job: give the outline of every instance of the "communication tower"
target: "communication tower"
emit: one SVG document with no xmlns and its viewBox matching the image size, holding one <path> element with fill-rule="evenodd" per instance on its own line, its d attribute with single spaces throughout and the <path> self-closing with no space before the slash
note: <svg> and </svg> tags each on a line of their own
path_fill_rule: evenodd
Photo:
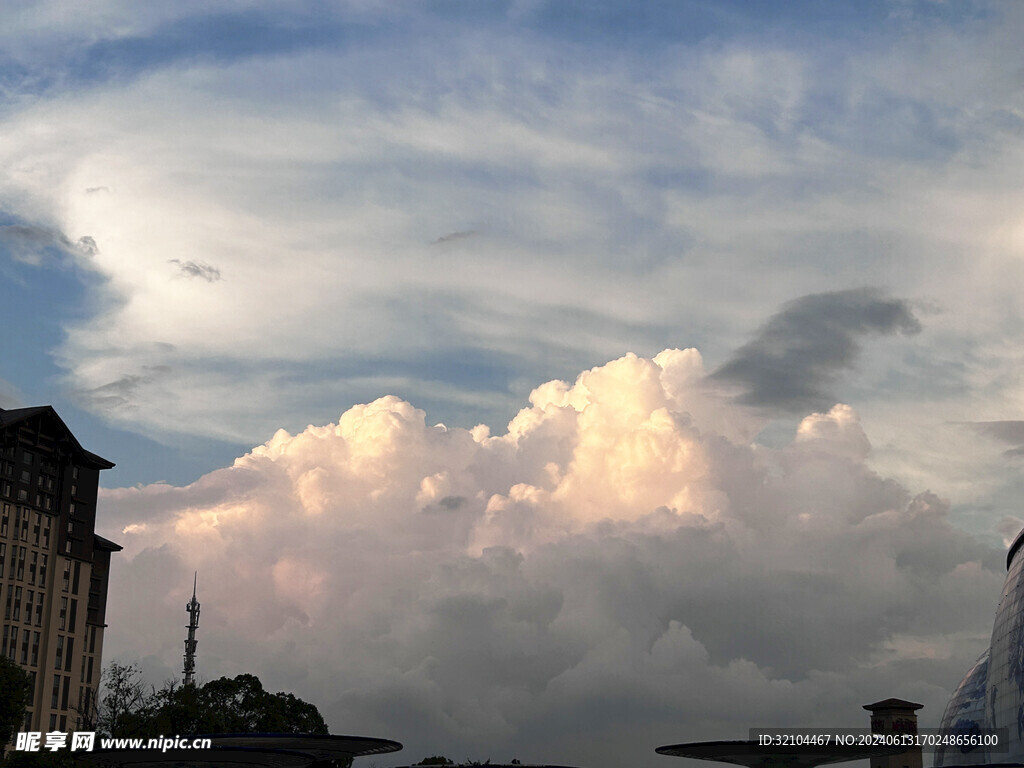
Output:
<svg viewBox="0 0 1024 768">
<path fill-rule="evenodd" d="M 187 626 L 188 634 L 185 643 L 184 666 L 184 685 L 193 685 L 195 676 L 195 657 L 197 644 L 196 633 L 199 624 L 200 606 L 196 596 L 197 571 L 194 576 L 194 584 L 193 595 L 190 601 L 185 607 L 191 619 Z"/>
</svg>

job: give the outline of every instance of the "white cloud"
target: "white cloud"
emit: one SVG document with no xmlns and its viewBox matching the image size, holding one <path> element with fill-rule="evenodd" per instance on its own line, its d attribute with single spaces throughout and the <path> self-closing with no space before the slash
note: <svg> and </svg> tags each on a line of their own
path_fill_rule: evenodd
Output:
<svg viewBox="0 0 1024 768">
<path fill-rule="evenodd" d="M 558 354 L 543 347 L 553 329 L 534 319 L 552 308 L 609 323 L 589 334 L 587 320 L 560 324 L 559 337 L 580 362 L 669 342 L 667 328 L 715 327 L 736 341 L 776 305 L 805 292 L 862 285 L 866 259 L 874 281 L 900 295 L 930 294 L 959 311 L 965 304 L 955 288 L 985 279 L 966 263 L 939 270 L 917 251 L 993 242 L 996 262 L 1020 255 L 1009 219 L 1017 204 L 1010 167 L 1019 142 L 990 128 L 979 130 L 980 114 L 1002 108 L 997 94 L 954 120 L 963 148 L 936 162 L 872 152 L 843 120 L 881 92 L 923 99 L 919 86 L 888 81 L 885 62 L 915 62 L 900 48 L 869 57 L 847 52 L 846 68 L 816 72 L 817 51 L 754 43 L 660 49 L 648 72 L 625 60 L 553 61 L 543 41 L 524 35 L 497 57 L 493 33 L 480 29 L 439 50 L 421 40 L 383 38 L 378 46 L 255 57 L 220 64 L 194 58 L 156 64 L 118 83 L 99 82 L 25 101 L 4 117 L 3 198 L 11 211 L 76 238 L 92 236 L 99 251 L 87 263 L 110 281 L 96 315 L 74 323 L 58 356 L 85 405 L 124 427 L 160 434 L 184 431 L 253 442 L 278 423 L 301 425 L 311 386 L 320 402 L 349 401 L 383 385 L 379 375 L 363 389 L 344 371 L 352 355 L 430 354 L 439 340 L 510 354 L 527 375 L 550 369 Z M 112 37 L 157 33 L 161 25 L 192 16 L 184 12 L 137 15 Z M 315 364 L 335 360 L 343 374 L 312 384 L 304 373 L 282 385 L 282 366 Z M 129 376 L 136 385 L 118 402 L 89 395 Z M 183 280 L 177 263 L 217 269 L 223 280 Z M 471 230 L 480 234 L 442 251 L 428 246 L 445 233 Z M 43 6 L 16 22 L 32 29 L 40 13 L 50 25 L 57 6 Z M 463 405 L 480 396 L 468 383 L 444 396 Z M 121 7 L 109 3 L 90 17 L 95 25 Z M 836 115 L 815 106 L 823 93 L 834 97 Z M 421 308 L 413 318 L 399 312 L 413 296 Z"/>
<path fill-rule="evenodd" d="M 528 382 L 634 350 L 651 354 L 665 345 L 699 343 L 712 360 L 723 361 L 772 310 L 803 294 L 871 285 L 939 307 L 918 338 L 864 356 L 864 386 L 850 394 L 882 447 L 872 459 L 903 479 L 966 501 L 970 492 L 941 468 L 964 459 L 958 450 L 945 451 L 928 470 L 918 457 L 958 441 L 932 422 L 938 409 L 961 421 L 1018 418 L 1017 280 L 1022 264 L 1019 113 L 1009 50 L 1017 12 L 1001 8 L 1005 18 L 976 21 L 959 29 L 906 22 L 905 37 L 876 37 L 862 50 L 807 41 L 726 38 L 697 45 L 654 46 L 645 60 L 558 43 L 522 29 L 510 36 L 462 22 L 425 18 L 417 30 L 447 31 L 446 45 L 385 25 L 360 45 L 214 58 L 199 56 L 146 60 L 120 78 L 54 85 L 4 111 L 0 198 L 8 212 L 73 241 L 91 236 L 97 251 L 81 262 L 108 280 L 88 305 L 95 314 L 73 321 L 56 356 L 81 404 L 119 426 L 161 437 L 184 432 L 253 443 L 283 423 L 293 430 L 382 391 L 396 391 L 434 411 L 508 416 Z M 143 53 L 175 24 L 199 24 L 197 5 L 124 14 L 124 5 L 110 1 L 77 20 L 53 2 L 6 15 L 28 67 L 58 42 L 133 41 Z M 506 367 L 491 380 L 473 363 L 439 383 L 435 369 L 455 368 L 469 349 L 500 357 Z M 371 4 L 348 5 L 327 23 L 388 15 Z M 470 231 L 475 236 L 431 246 L 447 233 Z M 260 2 L 231 5 L 260 19 Z"/>
<path fill-rule="evenodd" d="M 203 607 L 199 671 L 206 677 L 250 671 L 319 705 L 335 732 L 363 732 L 406 742 L 405 760 L 428 754 L 602 765 L 631 761 L 655 765 L 654 746 L 691 739 L 744 737 L 751 725 L 863 726 L 860 704 L 894 694 L 926 703 L 926 717 L 937 721 L 950 689 L 984 643 L 1003 577 L 1002 555 L 950 527 L 944 501 L 874 474 L 864 463 L 870 447 L 853 408 L 844 405 L 804 418 L 790 444 L 772 450 L 749 443 L 761 422 L 708 383 L 697 350 L 666 350 L 652 360 L 630 355 L 583 373 L 572 383 L 553 381 L 536 388 L 505 434 L 426 425 L 423 411 L 393 396 L 351 408 L 334 424 L 278 434 L 234 463 L 183 488 L 160 485 L 103 492 L 101 525 L 126 548 L 114 564 L 107 655 L 142 655 L 152 677 L 176 674 L 182 609 L 197 568 Z"/>
</svg>

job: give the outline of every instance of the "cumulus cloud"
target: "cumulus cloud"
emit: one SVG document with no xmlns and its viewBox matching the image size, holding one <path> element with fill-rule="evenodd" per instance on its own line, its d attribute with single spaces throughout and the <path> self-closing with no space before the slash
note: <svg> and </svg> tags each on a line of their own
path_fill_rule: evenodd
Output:
<svg viewBox="0 0 1024 768">
<path fill-rule="evenodd" d="M 826 407 L 835 400 L 828 390 L 839 372 L 853 366 L 860 351 L 859 339 L 869 334 L 918 333 L 921 328 L 907 301 L 885 297 L 878 289 L 864 288 L 803 296 L 790 302 L 760 328 L 755 338 L 736 351 L 730 360 L 712 374 L 715 378 L 740 385 L 745 390 L 739 399 L 746 404 L 786 409 L 792 411 Z"/>
<path fill-rule="evenodd" d="M 174 676 L 179 662 L 182 609 L 198 569 L 203 613 L 199 650 L 202 677 L 250 671 L 319 705 L 333 730 L 389 736 L 406 742 L 406 758 L 434 754 L 594 765 L 657 764 L 653 746 L 691 739 L 742 738 L 750 725 L 865 725 L 859 705 L 894 694 L 926 703 L 926 716 L 937 721 L 950 690 L 985 641 L 1003 577 L 1002 555 L 950 526 L 946 501 L 878 475 L 864 463 L 871 446 L 854 409 L 844 404 L 805 416 L 788 445 L 770 449 L 749 442 L 763 424 L 757 411 L 735 402 L 707 375 L 697 350 L 668 349 L 651 359 L 630 355 L 581 373 L 573 382 L 551 381 L 537 387 L 503 434 L 427 424 L 423 411 L 392 395 L 350 408 L 333 424 L 285 432 L 187 487 L 159 485 L 103 491 L 101 526 L 126 548 L 115 563 L 109 612 L 108 654 L 140 657 L 152 677 Z"/>
</svg>

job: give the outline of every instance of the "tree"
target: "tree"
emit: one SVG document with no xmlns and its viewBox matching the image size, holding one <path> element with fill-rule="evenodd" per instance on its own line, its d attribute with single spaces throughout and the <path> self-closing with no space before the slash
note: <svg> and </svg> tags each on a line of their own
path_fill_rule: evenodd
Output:
<svg viewBox="0 0 1024 768">
<path fill-rule="evenodd" d="M 454 765 L 454 762 L 449 758 L 442 756 L 433 756 L 429 757 L 426 757 L 416 764 L 418 766 L 432 766 L 436 765 L 445 766 L 449 766 Z"/>
<path fill-rule="evenodd" d="M 28 674 L 16 664 L 5 657 L 0 657 L 0 754 L 2 754 L 2 746 L 12 741 L 15 734 L 23 724 L 26 710 L 31 698 L 31 680 Z"/>
<path fill-rule="evenodd" d="M 231 678 L 223 677 L 200 686 L 179 684 L 170 680 L 160 690 L 152 689 L 147 695 L 138 670 L 135 666 L 110 665 L 116 669 L 108 670 L 108 692 L 101 702 L 100 721 L 106 732 L 119 737 L 154 737 L 167 734 L 236 733 L 307 733 L 326 734 L 328 729 L 317 708 L 289 693 L 268 693 L 255 675 L 244 674 Z"/>
<path fill-rule="evenodd" d="M 111 662 L 103 672 L 101 682 L 104 692 L 101 698 L 97 716 L 97 731 L 112 736 L 121 736 L 138 715 L 148 707 L 150 702 L 140 668 L 134 664 L 127 665 Z"/>
</svg>

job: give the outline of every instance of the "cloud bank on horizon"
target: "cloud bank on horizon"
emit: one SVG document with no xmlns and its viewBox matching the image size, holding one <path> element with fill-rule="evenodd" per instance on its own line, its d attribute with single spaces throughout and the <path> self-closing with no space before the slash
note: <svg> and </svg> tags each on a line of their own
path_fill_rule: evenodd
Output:
<svg viewBox="0 0 1024 768">
<path fill-rule="evenodd" d="M 110 598 L 110 653 L 139 658 L 153 679 L 176 675 L 184 603 L 197 569 L 203 606 L 199 668 L 206 678 L 248 670 L 319 705 L 333 729 L 402 739 L 408 760 L 428 754 L 594 765 L 655 764 L 654 746 L 677 741 L 744 737 L 750 725 L 863 727 L 860 705 L 893 694 L 921 702 L 936 722 L 952 686 L 984 645 L 1003 577 L 1003 555 L 950 525 L 947 504 L 930 492 L 914 492 L 865 465 L 871 447 L 853 408 L 841 404 L 803 418 L 788 444 L 773 449 L 750 443 L 765 417 L 706 371 L 697 349 L 666 349 L 651 360 L 631 354 L 580 374 L 575 382 L 551 381 L 536 388 L 504 434 L 426 424 L 423 411 L 392 395 L 348 409 L 336 423 L 285 432 L 186 488 L 160 484 L 102 492 L 106 533 L 124 544 Z"/>
</svg>

